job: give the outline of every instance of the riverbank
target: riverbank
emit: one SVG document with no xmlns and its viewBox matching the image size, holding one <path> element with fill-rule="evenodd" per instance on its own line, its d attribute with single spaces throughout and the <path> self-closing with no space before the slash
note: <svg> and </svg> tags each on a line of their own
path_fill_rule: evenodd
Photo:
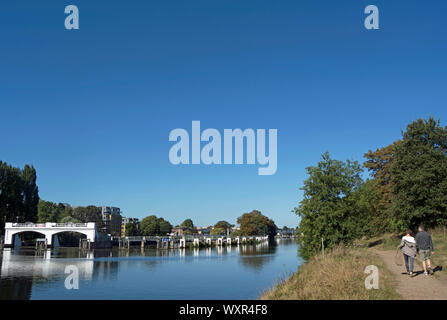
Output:
<svg viewBox="0 0 447 320">
<path fill-rule="evenodd" d="M 392 274 L 385 266 L 383 261 L 373 251 L 366 248 L 358 248 L 338 247 L 323 255 L 319 254 L 310 259 L 308 262 L 301 266 L 299 270 L 288 279 L 278 284 L 262 294 L 261 299 L 272 300 L 382 300 L 399 299 L 403 298 L 394 290 L 394 279 Z M 378 266 L 379 272 L 379 289 L 373 289 L 369 290 L 365 289 L 365 279 L 367 276 L 364 272 L 366 266 L 373 265 Z"/>
<path fill-rule="evenodd" d="M 447 294 L 442 290 L 447 284 L 447 268 L 443 268 L 447 263 L 447 229 L 441 227 L 430 231 L 435 247 L 435 254 L 432 258 L 432 266 L 436 271 L 433 277 L 429 279 L 424 279 L 422 274 L 408 281 L 408 276 L 402 274 L 405 270 L 405 266 L 396 266 L 394 260 L 396 249 L 400 241 L 400 235 L 394 234 L 386 234 L 370 239 L 363 239 L 355 241 L 351 247 L 339 247 L 326 253 L 324 257 L 320 254 L 312 258 L 287 280 L 282 281 L 262 294 L 261 299 L 300 300 L 318 299 L 331 300 L 355 299 L 353 300 L 396 299 L 447 299 Z M 366 276 L 364 270 L 367 265 L 374 265 L 379 268 L 379 290 L 366 290 L 364 283 Z M 416 259 L 415 270 L 422 270 L 421 263 Z M 414 286 L 420 283 L 421 289 L 416 291 Z M 430 286 L 426 285 L 425 281 L 430 281 Z"/>
</svg>

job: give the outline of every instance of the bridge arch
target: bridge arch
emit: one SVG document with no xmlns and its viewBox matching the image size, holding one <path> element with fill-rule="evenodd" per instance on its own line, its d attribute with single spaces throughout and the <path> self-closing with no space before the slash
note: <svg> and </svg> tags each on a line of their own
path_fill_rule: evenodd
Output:
<svg viewBox="0 0 447 320">
<path fill-rule="evenodd" d="M 29 235 L 33 234 L 35 236 L 34 239 L 41 238 L 46 238 L 46 236 L 44 233 L 34 230 L 19 230 L 15 232 L 12 232 L 11 234 L 12 240 L 12 244 L 15 246 L 19 245 L 16 242 L 16 236 L 21 237 L 20 242 L 25 242 L 29 239 L 26 239 L 25 235 Z"/>
<path fill-rule="evenodd" d="M 90 235 L 89 232 L 78 230 L 63 230 L 56 232 L 51 235 L 53 245 L 68 247 L 78 246 L 79 244 L 80 239 L 88 239 Z"/>
</svg>

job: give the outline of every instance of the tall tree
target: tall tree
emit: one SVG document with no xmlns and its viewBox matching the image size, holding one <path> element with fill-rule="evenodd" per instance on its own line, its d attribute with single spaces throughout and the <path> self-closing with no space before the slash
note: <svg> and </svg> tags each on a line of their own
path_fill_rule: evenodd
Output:
<svg viewBox="0 0 447 320">
<path fill-rule="evenodd" d="M 36 222 L 37 220 L 38 207 L 39 201 L 38 188 L 36 183 L 37 177 L 35 168 L 33 166 L 25 165 L 25 166 L 21 173 L 23 184 L 23 211 L 24 217 L 26 221 Z"/>
<path fill-rule="evenodd" d="M 391 167 L 391 173 L 392 189 L 395 196 L 392 207 L 393 211 L 392 225 L 397 230 L 403 230 L 408 227 L 413 228 L 422 223 L 428 226 L 433 226 L 447 223 L 447 127 L 441 127 L 440 122 L 431 117 L 427 120 L 419 119 L 408 125 L 403 135 L 402 142 L 395 148 L 395 158 Z"/>
<path fill-rule="evenodd" d="M 327 151 L 318 164 L 307 168 L 308 177 L 301 188 L 304 192 L 303 198 L 297 208 L 295 208 L 295 213 L 301 218 L 298 232 L 301 254 L 307 259 L 321 248 L 322 244 L 327 248 L 339 243 L 347 243 L 360 234 L 365 221 L 364 215 L 369 213 L 362 212 L 357 206 L 363 181 L 361 177 L 362 169 L 358 162 L 349 160 L 345 162 L 332 159 Z"/>
<path fill-rule="evenodd" d="M 14 167 L 4 162 L 0 161 L 0 226 L 3 233 L 3 231 L 5 222 L 13 222 L 17 221 L 21 222 L 37 220 L 37 215 L 38 191 L 36 183 L 36 173 L 33 167 L 26 165 L 23 170 Z"/>
<path fill-rule="evenodd" d="M 392 204 L 395 197 L 392 190 L 391 167 L 394 161 L 396 147 L 401 143 L 400 139 L 392 144 L 375 151 L 370 151 L 363 156 L 367 159 L 364 165 L 368 170 L 373 179 L 370 187 L 375 188 L 377 199 L 373 203 L 376 214 L 373 222 L 378 232 L 390 231 L 390 222 L 392 213 L 391 210 Z"/>
</svg>

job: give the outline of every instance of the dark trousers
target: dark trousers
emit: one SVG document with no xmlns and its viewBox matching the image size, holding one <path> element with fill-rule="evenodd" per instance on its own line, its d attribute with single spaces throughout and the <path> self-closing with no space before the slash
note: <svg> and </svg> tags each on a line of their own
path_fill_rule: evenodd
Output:
<svg viewBox="0 0 447 320">
<path fill-rule="evenodd" d="M 404 259 L 407 272 L 413 272 L 414 262 L 414 258 L 405 254 L 403 254 Z"/>
</svg>

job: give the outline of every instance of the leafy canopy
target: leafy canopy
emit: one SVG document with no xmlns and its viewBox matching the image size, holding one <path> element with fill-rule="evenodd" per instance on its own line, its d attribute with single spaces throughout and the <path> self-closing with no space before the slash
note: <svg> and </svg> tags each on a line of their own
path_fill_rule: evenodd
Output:
<svg viewBox="0 0 447 320">
<path fill-rule="evenodd" d="M 239 233 L 240 235 L 253 236 L 257 235 L 260 236 L 274 236 L 277 231 L 277 227 L 274 222 L 274 221 L 265 216 L 258 210 L 254 210 L 249 213 L 245 213 L 237 219 L 237 223 L 240 224 L 240 228 Z"/>
<path fill-rule="evenodd" d="M 301 218 L 298 232 L 301 254 L 307 259 L 322 247 L 322 241 L 326 249 L 340 243 L 348 243 L 364 232 L 364 226 L 370 215 L 369 185 L 363 186 L 363 181 L 361 177 L 362 169 L 358 162 L 349 160 L 345 162 L 332 159 L 327 151 L 318 164 L 307 168 L 308 177 L 301 189 L 304 193 L 303 198 L 299 205 L 294 211 Z"/>
<path fill-rule="evenodd" d="M 147 236 L 157 236 L 155 235 L 161 236 L 165 235 L 171 232 L 172 228 L 172 225 L 167 221 L 160 217 L 154 216 L 156 215 L 153 215 L 146 217 L 141 221 L 140 226 L 140 231 L 142 235 Z"/>
</svg>

